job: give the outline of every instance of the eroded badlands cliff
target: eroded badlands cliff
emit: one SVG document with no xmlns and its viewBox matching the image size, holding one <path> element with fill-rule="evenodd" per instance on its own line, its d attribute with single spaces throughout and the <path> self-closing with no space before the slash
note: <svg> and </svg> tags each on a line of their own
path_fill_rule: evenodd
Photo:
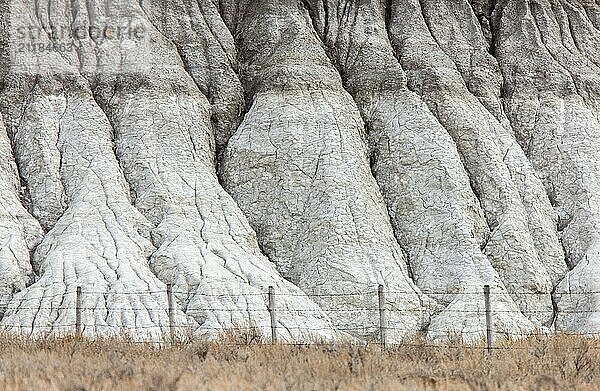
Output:
<svg viewBox="0 0 600 391">
<path fill-rule="evenodd" d="M 284 340 L 302 341 L 346 336 L 378 338 L 377 287 L 385 286 L 389 341 L 421 333 L 437 339 L 454 330 L 471 339 L 486 330 L 482 286 L 491 285 L 495 330 L 520 335 L 538 330 L 600 334 L 600 2 L 596 0 L 138 0 L 0 0 L 0 326 L 21 333 L 74 331 L 76 287 L 83 287 L 82 324 L 87 335 L 111 335 L 126 331 L 139 338 L 160 338 L 169 332 L 166 285 L 172 284 L 176 299 L 175 322 L 178 330 L 213 337 L 226 328 L 251 326 L 270 336 L 270 320 L 265 293 L 271 285 L 276 291 L 278 335 Z"/>
</svg>

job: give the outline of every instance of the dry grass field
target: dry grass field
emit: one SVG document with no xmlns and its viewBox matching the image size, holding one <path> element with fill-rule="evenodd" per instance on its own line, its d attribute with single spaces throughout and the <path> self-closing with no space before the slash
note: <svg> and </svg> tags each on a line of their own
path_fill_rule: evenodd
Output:
<svg viewBox="0 0 600 391">
<path fill-rule="evenodd" d="M 570 390 L 600 390 L 600 341 L 584 338 L 560 336 L 499 343 L 492 356 L 487 356 L 481 347 L 471 348 L 452 343 L 442 347 L 431 347 L 418 340 L 382 353 L 378 346 L 359 347 L 347 345 L 307 346 L 271 345 L 249 342 L 244 338 L 226 337 L 219 343 L 196 342 L 182 343 L 162 348 L 123 340 L 89 340 L 72 337 L 36 341 L 0 336 L 0 389 L 7 390 L 319 390 Z"/>
</svg>

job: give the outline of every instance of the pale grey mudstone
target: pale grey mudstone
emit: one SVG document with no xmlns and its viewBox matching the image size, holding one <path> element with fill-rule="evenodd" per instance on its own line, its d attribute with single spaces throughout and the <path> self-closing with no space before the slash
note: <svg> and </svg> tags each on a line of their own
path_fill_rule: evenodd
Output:
<svg viewBox="0 0 600 391">
<path fill-rule="evenodd" d="M 481 208 L 469 184 L 469 180 L 452 139 L 418 96 L 407 89 L 405 75 L 394 55 L 386 30 L 385 9 L 379 1 L 363 2 L 359 5 L 351 5 L 341 14 L 335 12 L 343 2 L 329 1 L 325 5 L 319 1 L 313 4 L 311 10 L 319 34 L 336 55 L 334 59 L 344 77 L 346 86 L 355 98 L 366 124 L 372 151 L 372 169 L 386 200 L 397 238 L 408 254 L 415 283 L 424 291 L 446 306 L 431 322 L 428 335 L 435 338 L 445 336 L 450 331 L 462 331 L 469 338 L 479 338 L 486 330 L 482 286 L 487 283 L 493 286 L 494 304 L 497 311 L 494 321 L 498 328 L 519 334 L 532 330 L 533 324 L 520 313 L 488 259 L 481 250 L 489 233 Z"/>
<path fill-rule="evenodd" d="M 419 94 L 439 121 L 453 138 L 482 207 L 491 232 L 484 247 L 484 251 L 515 301 L 526 315 L 539 326 L 550 325 L 554 316 L 551 294 L 560 275 L 566 271 L 563 254 L 553 227 L 555 217 L 540 182 L 512 134 L 511 130 L 501 123 L 468 88 L 453 58 L 447 55 L 438 35 L 449 27 L 440 25 L 437 30 L 432 27 L 439 20 L 431 17 L 430 13 L 439 12 L 433 2 L 412 0 L 392 2 L 389 31 L 400 62 L 407 74 L 409 87 Z M 456 19 L 450 14 L 445 20 L 459 32 L 467 16 Z M 445 2 L 447 7 L 461 2 Z"/>
<path fill-rule="evenodd" d="M 138 338 L 161 339 L 168 331 L 166 283 L 175 284 L 177 330 L 215 337 L 227 327 L 256 325 L 262 336 L 270 335 L 265 291 L 275 285 L 280 337 L 287 340 L 331 339 L 345 330 L 358 337 L 378 338 L 377 285 L 386 285 L 390 341 L 421 332 L 437 340 L 456 330 L 469 340 L 480 336 L 484 329 L 482 284 L 492 284 L 495 329 L 517 336 L 545 326 L 564 332 L 600 333 L 598 201 L 600 148 L 600 5 L 592 0 L 441 0 L 346 0 L 152 0 L 108 2 L 97 0 L 0 0 L 0 308 L 7 311 L 1 323 L 11 330 L 32 333 L 73 331 L 75 286 L 84 286 L 84 331 L 90 335 L 112 335 L 126 328 Z M 18 28 L 40 30 L 37 42 L 48 46 L 51 26 L 104 26 L 140 28 L 141 38 L 65 40 L 77 46 L 65 52 L 18 50 L 24 39 Z"/>
<path fill-rule="evenodd" d="M 13 57 L 4 99 L 7 114 L 24 113 L 12 121 L 13 142 L 32 155 L 20 155 L 22 170 L 29 187 L 39 189 L 40 199 L 32 197 L 32 203 L 48 214 L 47 225 L 51 229 L 32 260 L 40 276 L 38 281 L 13 299 L 3 323 L 12 330 L 65 332 L 73 329 L 75 285 L 83 286 L 85 314 L 86 334 L 105 335 L 125 329 L 139 338 L 162 338 L 168 331 L 165 283 L 172 283 L 178 300 L 177 325 L 180 333 L 192 332 L 214 338 L 227 327 L 256 327 L 260 335 L 271 335 L 266 293 L 269 286 L 275 286 L 277 295 L 279 337 L 284 340 L 331 339 L 335 333 L 325 313 L 298 288 L 283 279 L 259 249 L 253 231 L 229 195 L 218 184 L 215 166 L 215 146 L 209 103 L 186 72 L 175 46 L 156 29 L 138 3 L 131 1 L 103 8 L 81 3 L 48 2 L 51 7 L 29 4 L 21 7 L 37 11 L 34 18 L 26 12 L 11 14 L 11 26 L 16 29 L 20 23 L 41 26 L 47 21 L 67 23 L 71 13 L 77 26 L 99 25 L 107 21 L 120 26 L 129 23 L 145 32 L 140 40 L 87 39 L 77 43 L 77 51 L 64 56 L 45 51 L 38 55 L 27 53 Z M 49 151 L 51 159 L 34 158 Z M 56 197 L 42 198 L 50 189 Z M 38 175 L 42 168 L 53 175 Z"/>
<path fill-rule="evenodd" d="M 44 235 L 38 223 L 26 210 L 21 203 L 20 198 L 21 187 L 9 140 L 3 122 L 2 116 L 0 113 L 0 314 L 3 314 L 9 300 L 13 294 L 25 288 L 34 276 L 30 261 L 30 253 L 39 243 Z"/>
<path fill-rule="evenodd" d="M 225 152 L 222 170 L 224 183 L 256 229 L 263 249 L 286 277 L 305 291 L 322 296 L 317 302 L 330 315 L 336 326 L 366 337 L 378 334 L 377 287 L 382 283 L 388 292 L 390 342 L 417 332 L 428 323 L 432 301 L 422 294 L 409 277 L 405 258 L 394 236 L 382 196 L 370 171 L 363 122 L 355 103 L 342 86 L 340 78 L 311 29 L 309 18 L 294 1 L 255 1 L 244 10 L 238 30 L 239 48 L 243 54 L 242 65 L 245 85 L 252 94 L 253 104 L 240 127 L 231 138 Z"/>
<path fill-rule="evenodd" d="M 579 332 L 600 332 L 600 213 L 600 113 L 600 36 L 596 17 L 600 11 L 598 1 L 552 1 L 524 2 L 507 0 L 498 2 L 493 19 L 493 27 L 497 32 L 496 51 L 506 84 L 505 105 L 517 138 L 547 189 L 559 218 L 558 227 L 569 263 L 573 268 L 556 289 L 557 312 L 556 327 L 560 331 Z"/>
</svg>

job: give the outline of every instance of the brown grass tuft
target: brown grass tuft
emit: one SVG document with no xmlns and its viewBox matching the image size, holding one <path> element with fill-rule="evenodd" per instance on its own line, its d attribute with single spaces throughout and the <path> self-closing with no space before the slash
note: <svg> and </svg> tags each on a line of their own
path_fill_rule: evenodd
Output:
<svg viewBox="0 0 600 391">
<path fill-rule="evenodd" d="M 454 343 L 442 346 L 432 346 L 418 339 L 382 353 L 378 346 L 326 345 L 300 346 L 266 345 L 255 335 L 236 335 L 229 333 L 217 342 L 193 341 L 162 347 L 137 343 L 127 339 L 93 340 L 71 337 L 37 340 L 0 335 L 0 389 L 7 390 L 304 390 L 324 389 L 357 390 L 555 390 L 569 389 L 588 390 L 600 389 L 600 340 L 570 336 L 532 337 L 524 340 L 500 342 L 490 358 L 480 344 L 474 348 Z"/>
</svg>

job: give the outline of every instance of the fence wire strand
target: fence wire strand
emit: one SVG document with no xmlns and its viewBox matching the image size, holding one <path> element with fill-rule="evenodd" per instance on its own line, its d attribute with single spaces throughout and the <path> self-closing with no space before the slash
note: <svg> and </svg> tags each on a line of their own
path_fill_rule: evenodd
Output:
<svg viewBox="0 0 600 391">
<path fill-rule="evenodd" d="M 0 306 L 4 313 L 4 319 L 0 323 L 0 328 L 31 332 L 71 332 L 80 326 L 82 332 L 108 330 L 148 330 L 169 335 L 177 325 L 172 324 L 171 311 L 181 311 L 187 318 L 201 318 L 208 313 L 230 313 L 230 319 L 235 314 L 261 313 L 265 315 L 272 313 L 269 303 L 269 292 L 238 293 L 185 291 L 173 289 L 164 289 L 144 291 L 121 291 L 82 289 L 80 298 L 77 289 L 64 289 L 34 297 L 17 293 L 12 299 L 0 299 Z M 308 294 L 291 292 L 279 293 L 275 292 L 274 297 L 286 304 L 273 308 L 278 314 L 302 316 L 313 314 L 319 316 L 324 313 L 350 316 L 354 313 L 362 314 L 384 310 L 386 314 L 424 314 L 430 311 L 423 308 L 398 308 L 395 299 L 401 295 L 414 295 L 416 291 L 384 291 L 388 300 L 383 306 L 360 306 L 356 308 L 327 308 L 325 299 L 348 297 L 376 298 L 381 293 L 377 290 L 367 290 L 360 292 L 341 292 Z M 435 333 L 464 336 L 484 336 L 486 330 L 437 330 L 430 327 L 423 329 L 405 328 L 396 325 L 392 327 L 384 326 L 373 320 L 372 324 L 360 326 L 338 326 L 331 328 L 276 324 L 270 328 L 290 333 L 294 331 L 315 333 L 332 331 L 360 335 L 375 334 L 393 331 L 411 334 Z M 14 322 L 12 315 L 19 311 L 59 313 L 54 317 L 55 321 L 48 324 L 35 323 L 28 326 Z M 414 344 L 398 343 L 393 346 L 408 346 L 434 348 L 460 348 L 506 350 L 531 349 L 523 347 L 516 347 L 434 344 Z M 168 292 L 176 298 L 183 297 L 201 299 L 202 305 L 190 305 L 186 308 L 164 308 L 159 305 L 169 303 Z M 119 302 L 120 297 L 149 296 L 161 299 L 154 302 L 155 308 L 142 307 Z M 465 291 L 454 292 L 422 291 L 432 296 L 484 296 L 484 290 Z M 288 298 L 295 297 L 310 298 L 322 306 L 316 305 L 312 308 L 290 308 Z M 491 309 L 492 314 L 543 314 L 553 310 L 522 309 Z M 107 320 L 109 314 L 135 314 L 133 324 L 124 321 L 121 327 L 109 325 Z M 441 311 L 485 317 L 486 308 L 462 309 L 452 309 L 447 307 Z M 197 330 L 204 332 L 224 332 L 228 327 L 200 324 Z M 84 315 L 84 321 L 97 320 L 94 324 L 79 324 L 63 321 L 76 313 L 79 319 Z M 584 314 L 599 313 L 600 310 L 570 309 L 558 312 L 562 314 Z M 600 291 L 557 293 L 556 297 L 590 295 L 598 295 Z M 488 329 L 494 334 L 510 338 L 519 334 L 488 326 Z M 502 295 L 518 296 L 529 295 L 549 295 L 549 292 L 503 292 Z M 257 332 L 257 326 L 229 326 L 231 330 L 241 332 Z M 600 332 L 573 333 L 560 331 L 560 335 L 575 336 L 600 336 Z M 137 317 L 140 312 L 150 314 L 150 324 L 139 323 Z M 296 346 L 314 346 L 320 343 L 299 343 L 282 341 L 277 344 Z M 223 306 L 225 298 L 233 307 L 210 306 L 209 299 Z M 547 336 L 547 334 L 526 332 L 522 336 Z M 90 301 L 101 301 L 107 306 L 90 306 Z M 373 344 L 386 344 L 377 338 L 367 342 Z M 109 304 L 118 304 L 121 308 L 116 309 L 108 308 Z M 244 304 L 245 307 L 236 308 L 235 304 Z M 35 305 L 50 301 L 50 305 Z M 149 341 L 136 341 L 140 343 L 154 343 Z M 490 297 L 500 293 L 491 292 Z M 73 304 L 81 300 L 82 305 Z M 262 301 L 261 305 L 255 306 L 258 301 Z M 246 300 L 238 303 L 239 298 Z M 104 316 L 96 316 L 98 312 Z"/>
</svg>

